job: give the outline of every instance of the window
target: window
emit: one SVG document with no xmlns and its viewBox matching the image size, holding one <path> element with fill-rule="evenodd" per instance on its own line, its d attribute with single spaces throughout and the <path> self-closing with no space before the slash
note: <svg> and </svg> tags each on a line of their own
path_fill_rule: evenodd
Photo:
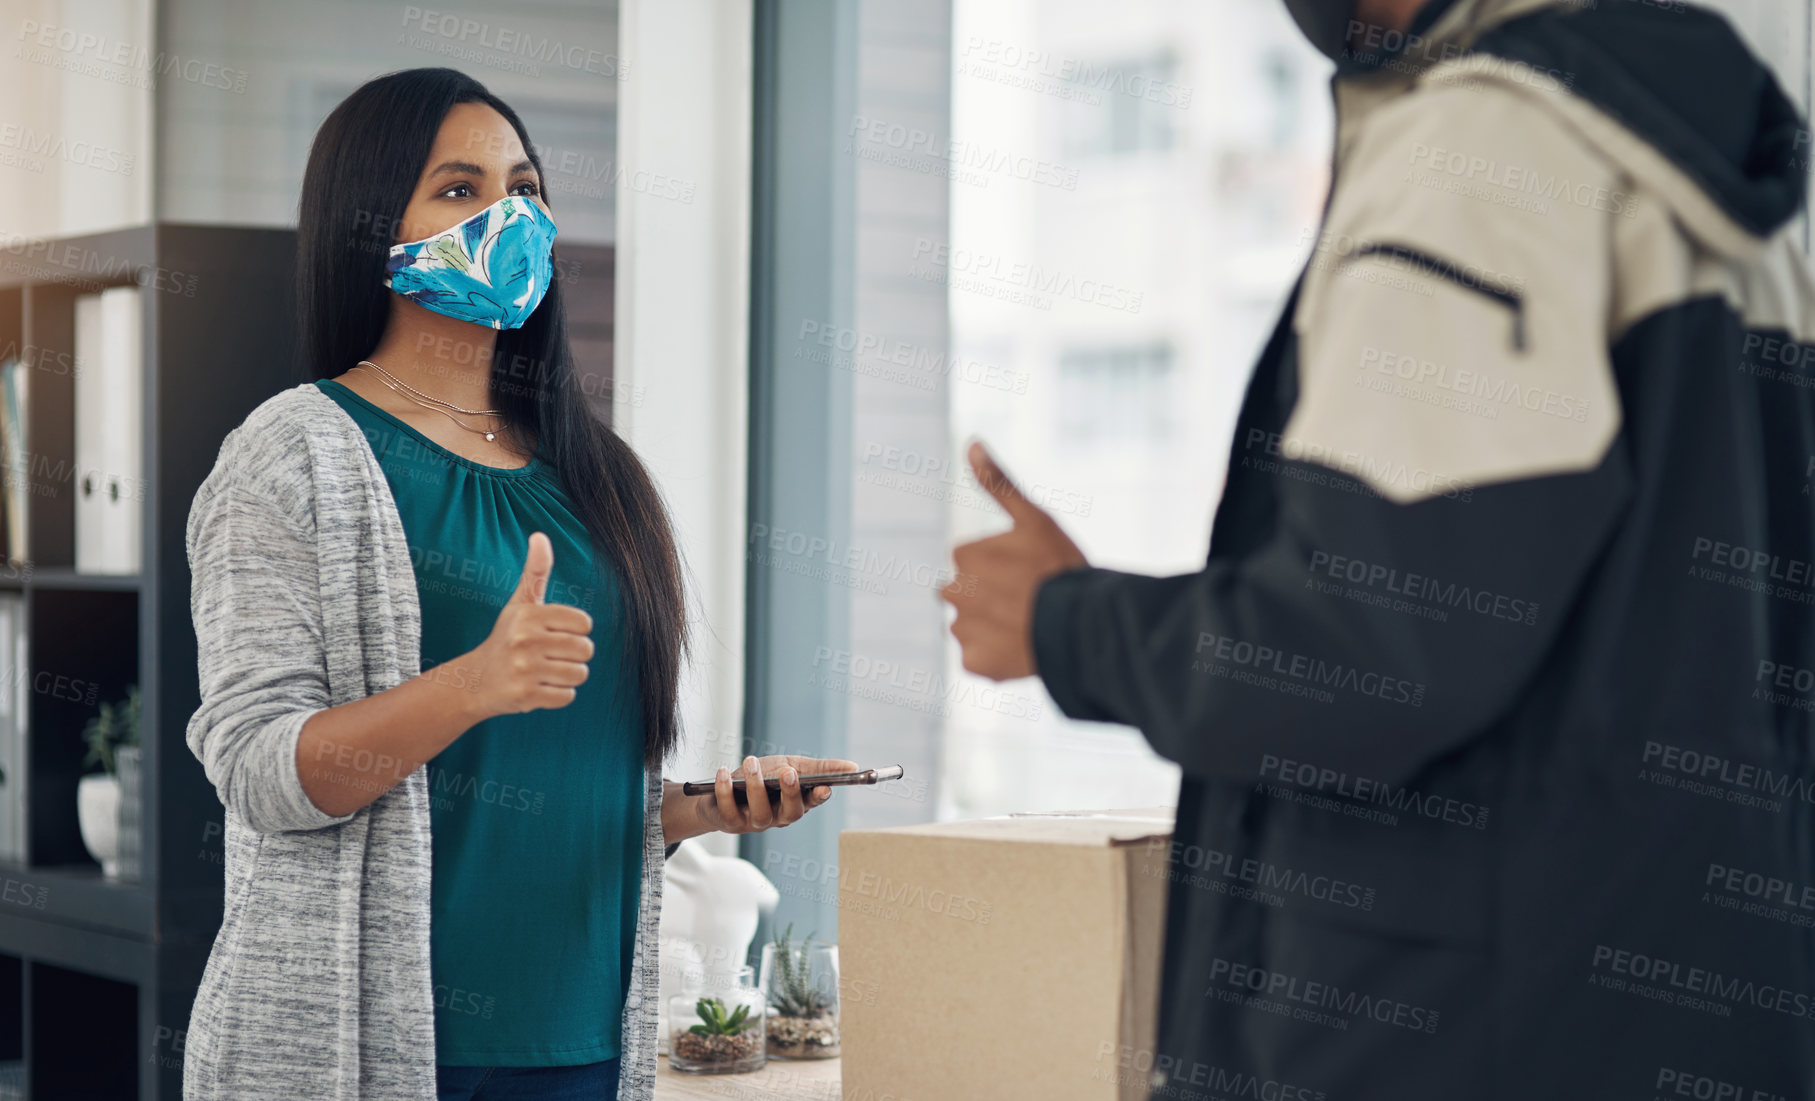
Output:
<svg viewBox="0 0 1815 1101">
<path fill-rule="evenodd" d="M 1168 55 L 1159 55 L 1121 63 L 1068 62 L 1064 67 L 1065 76 L 1062 96 L 1067 105 L 1064 130 L 1064 150 L 1070 156 L 1124 155 L 1172 148 L 1175 134 L 1175 115 L 1182 92 L 1175 79 L 1176 60 Z"/>
<path fill-rule="evenodd" d="M 954 146 L 991 149 L 1070 170 L 1044 178 L 951 181 L 947 303 L 953 352 L 1014 367 L 1020 391 L 954 383 L 947 386 L 951 465 L 962 470 L 962 445 L 977 435 L 1097 565 L 1157 575 L 1202 569 L 1233 426 L 1247 379 L 1303 259 L 1325 195 L 1330 134 L 1329 63 L 1308 46 L 1277 0 L 1228 0 L 1211 6 L 1140 0 L 1114 8 L 1056 0 L 954 0 L 951 132 Z M 1178 773 L 1132 729 L 1065 719 L 1036 679 L 995 686 L 1027 700 L 999 711 L 960 706 L 945 717 L 937 813 L 948 819 L 1022 811 L 1170 805 L 1176 797 Z M 945 513 L 952 543 L 979 537 L 1006 526 L 999 509 L 975 488 L 952 494 Z M 945 661 L 955 684 L 979 690 L 990 683 L 965 673 L 948 634 Z M 1140 153 L 1138 171 L 1120 159 Z"/>
<path fill-rule="evenodd" d="M 1302 123 L 1301 114 L 1304 108 L 1300 91 L 1302 84 L 1298 68 L 1292 57 L 1283 51 L 1278 49 L 1267 52 L 1260 74 L 1265 85 L 1264 98 L 1271 105 L 1273 125 L 1270 144 L 1275 148 L 1289 147 Z"/>
<path fill-rule="evenodd" d="M 1028 811 L 1166 806 L 1176 800 L 1178 771 L 1131 728 L 1067 720 L 1036 679 L 997 684 L 964 672 L 938 591 L 950 578 L 952 545 L 1003 529 L 1007 518 L 967 469 L 964 445 L 977 436 L 1098 565 L 1161 575 L 1202 569 L 1236 413 L 1249 373 L 1307 253 L 1328 183 L 1328 64 L 1303 40 L 1278 0 L 1132 0 L 1112 10 L 1078 0 L 952 0 L 951 6 L 839 5 L 830 23 L 808 5 L 759 6 L 753 339 L 747 710 L 751 751 L 815 753 L 907 767 L 907 784 L 846 794 L 793 828 L 747 838 L 742 850 L 775 880 L 783 898 L 775 922 L 830 932 L 837 925 L 837 831 Z"/>
<path fill-rule="evenodd" d="M 1175 427 L 1171 389 L 1173 361 L 1169 345 L 1136 346 L 1099 349 L 1076 349 L 1063 352 L 1059 359 L 1060 412 L 1059 426 L 1062 439 L 1080 446 L 1166 446 Z"/>
</svg>

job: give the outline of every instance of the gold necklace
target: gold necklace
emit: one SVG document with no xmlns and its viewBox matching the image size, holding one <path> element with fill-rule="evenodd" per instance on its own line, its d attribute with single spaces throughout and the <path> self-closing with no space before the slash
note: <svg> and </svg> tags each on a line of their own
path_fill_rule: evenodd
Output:
<svg viewBox="0 0 1815 1101">
<path fill-rule="evenodd" d="M 421 402 L 394 386 L 387 380 L 381 379 L 380 381 L 402 397 L 430 410 L 442 413 L 459 426 L 473 433 L 483 435 L 487 441 L 493 441 L 495 437 L 495 432 L 474 428 L 461 421 L 446 409 Z"/>
<path fill-rule="evenodd" d="M 395 392 L 418 405 L 442 413 L 463 429 L 483 436 L 488 441 L 495 441 L 495 432 L 474 428 L 453 415 L 450 409 L 471 415 L 501 415 L 501 410 L 469 410 L 449 402 L 421 393 L 377 364 L 369 360 L 362 360 L 356 366 L 369 366 L 379 371 L 383 377 L 380 381 Z"/>
<path fill-rule="evenodd" d="M 424 393 L 410 386 L 381 366 L 370 360 L 361 360 L 356 366 L 362 365 L 373 367 L 398 385 L 428 401 L 468 415 L 502 415 L 502 410 L 470 410 Z"/>
</svg>

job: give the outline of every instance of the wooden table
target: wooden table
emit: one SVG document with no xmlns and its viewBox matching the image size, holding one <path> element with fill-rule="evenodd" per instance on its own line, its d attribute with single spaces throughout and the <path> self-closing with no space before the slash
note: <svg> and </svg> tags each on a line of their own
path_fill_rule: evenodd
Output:
<svg viewBox="0 0 1815 1101">
<path fill-rule="evenodd" d="M 700 1075 L 681 1073 L 670 1068 L 667 1056 L 659 1056 L 654 1095 L 657 1101 L 692 1101 L 708 1099 L 719 1101 L 840 1101 L 840 1059 L 791 1061 L 771 1059 L 762 1070 L 744 1074 Z"/>
</svg>

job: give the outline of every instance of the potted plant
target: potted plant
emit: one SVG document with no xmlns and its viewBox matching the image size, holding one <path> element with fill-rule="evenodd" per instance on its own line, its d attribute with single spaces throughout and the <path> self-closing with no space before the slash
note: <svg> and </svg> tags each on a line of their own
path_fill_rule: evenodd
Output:
<svg viewBox="0 0 1815 1101">
<path fill-rule="evenodd" d="M 811 934 L 798 945 L 791 942 L 791 923 L 763 952 L 763 984 L 769 1007 L 766 1023 L 768 1053 L 782 1058 L 813 1059 L 836 1057 L 840 1054 L 837 945 L 815 943 Z"/>
<path fill-rule="evenodd" d="M 686 1004 L 691 994 L 673 999 L 669 1016 L 673 1022 L 669 1057 L 670 1065 L 674 1070 L 699 1074 L 736 1073 L 758 1070 L 767 1063 L 762 1022 L 764 1003 L 761 993 L 755 988 L 752 968 L 740 967 L 736 981 L 726 989 L 723 996 L 697 996 L 690 1006 Z M 684 1027 L 691 1012 L 694 1023 Z"/>
<path fill-rule="evenodd" d="M 124 762 L 135 787 L 138 774 L 140 710 L 138 685 L 132 685 L 121 703 L 102 703 L 98 714 L 90 719 L 83 730 L 88 749 L 82 766 L 99 765 L 101 771 L 81 777 L 78 784 L 78 821 L 84 845 L 101 866 L 104 875 L 112 879 L 120 875 L 122 796 L 120 769 Z M 134 797 L 124 801 L 133 813 L 128 829 L 128 846 L 136 866 L 137 846 L 136 791 Z"/>
</svg>

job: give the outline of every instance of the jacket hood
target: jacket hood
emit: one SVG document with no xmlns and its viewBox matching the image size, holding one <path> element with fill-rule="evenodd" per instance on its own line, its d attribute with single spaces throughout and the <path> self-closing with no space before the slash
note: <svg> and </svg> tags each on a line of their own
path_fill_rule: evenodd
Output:
<svg viewBox="0 0 1815 1101">
<path fill-rule="evenodd" d="M 1480 39 L 1476 49 L 1575 75 L 1572 90 L 1651 145 L 1692 181 L 1736 224 L 1756 237 L 1770 237 L 1796 217 L 1806 201 L 1811 151 L 1808 125 L 1767 67 L 1752 52 L 1725 17 L 1713 11 L 1672 0 L 1587 0 L 1587 6 L 1567 2 L 1504 24 Z"/>
<path fill-rule="evenodd" d="M 1722 254 L 1749 251 L 1793 221 L 1805 205 L 1815 148 L 1806 119 L 1724 15 L 1680 0 L 1429 0 L 1409 32 L 1429 68 L 1441 56 L 1488 79 L 1508 79 L 1509 62 L 1523 63 L 1542 75 L 1542 90 L 1533 92 L 1576 121 L 1608 156 L 1661 193 L 1691 233 Z M 1339 71 L 1350 74 L 1396 61 L 1392 55 L 1341 62 Z"/>
</svg>

